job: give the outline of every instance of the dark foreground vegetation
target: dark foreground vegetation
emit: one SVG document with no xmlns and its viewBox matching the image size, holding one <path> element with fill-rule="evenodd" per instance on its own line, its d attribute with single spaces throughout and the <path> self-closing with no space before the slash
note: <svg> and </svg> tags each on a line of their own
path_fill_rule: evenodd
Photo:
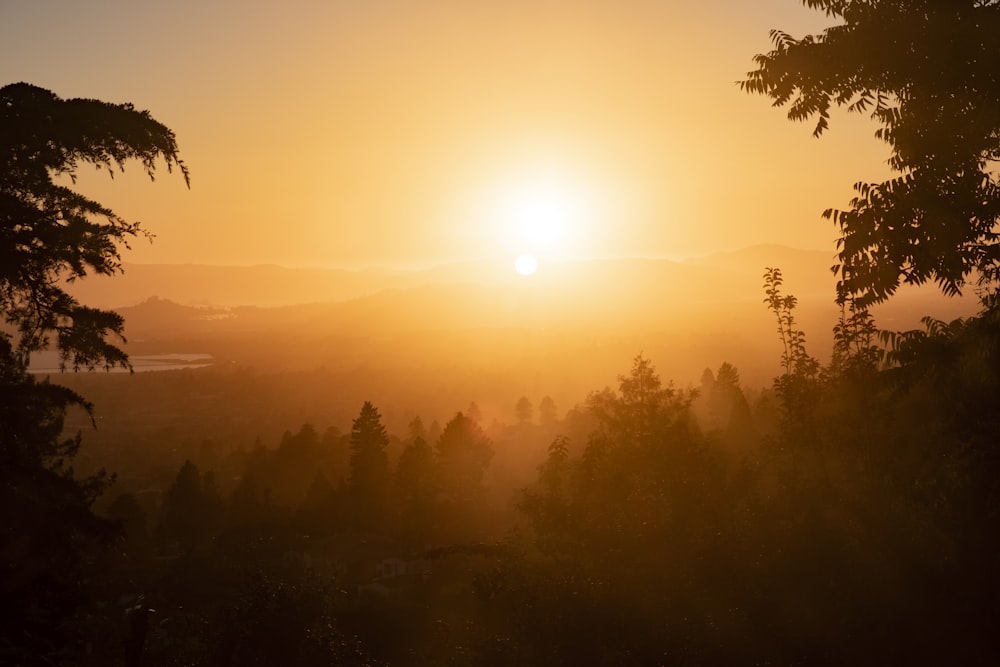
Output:
<svg viewBox="0 0 1000 667">
<path fill-rule="evenodd" d="M 99 476 L 74 485 L 61 465 L 77 441 L 59 441 L 62 408 L 72 396 L 7 364 L 3 384 L 36 410 L 27 420 L 5 413 L 4 452 L 9 458 L 25 435 L 52 444 L 45 467 L 6 468 L 4 492 L 4 661 L 13 664 L 173 665 L 372 664 L 536 665 L 629 664 L 987 664 L 998 654 L 994 612 L 1000 589 L 996 560 L 1000 541 L 997 442 L 1000 435 L 1000 325 L 994 313 L 947 324 L 928 320 L 926 330 L 896 339 L 886 369 L 869 319 L 844 315 L 833 362 L 823 368 L 808 356 L 794 322 L 794 302 L 780 293 L 780 273 L 768 272 L 769 303 L 781 319 L 785 372 L 770 390 L 748 402 L 735 367 L 725 364 L 693 390 L 662 382 L 650 361 L 640 356 L 614 389 L 597 391 L 562 418 L 519 401 L 517 424 L 482 426 L 473 414 L 456 413 L 443 427 L 415 420 L 408 432 L 389 436 L 376 406 L 365 402 L 349 430 L 298 425 L 279 440 L 223 451 L 203 446 L 176 469 L 156 474 L 156 451 L 144 466 L 119 467 L 116 485 Z M 513 492 L 487 486 L 492 467 L 508 448 L 527 450 L 539 461 L 534 481 Z M 98 517 L 87 510 L 102 488 Z"/>
</svg>

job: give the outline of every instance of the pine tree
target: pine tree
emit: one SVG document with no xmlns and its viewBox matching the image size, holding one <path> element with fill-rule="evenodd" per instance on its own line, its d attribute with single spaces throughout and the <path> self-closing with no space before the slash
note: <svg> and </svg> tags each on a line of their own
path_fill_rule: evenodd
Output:
<svg viewBox="0 0 1000 667">
<path fill-rule="evenodd" d="M 368 530 L 378 530 L 384 527 L 388 505 L 391 478 L 386 448 L 389 443 L 389 436 L 381 420 L 381 415 L 372 403 L 365 401 L 358 416 L 354 421 L 350 437 L 350 476 L 348 484 L 356 527 Z"/>
</svg>

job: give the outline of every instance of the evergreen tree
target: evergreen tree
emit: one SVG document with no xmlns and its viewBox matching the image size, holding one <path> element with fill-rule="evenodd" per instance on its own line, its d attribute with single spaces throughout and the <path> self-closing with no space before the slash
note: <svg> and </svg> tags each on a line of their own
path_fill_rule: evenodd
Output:
<svg viewBox="0 0 1000 667">
<path fill-rule="evenodd" d="M 420 434 L 414 436 L 404 449 L 398 461 L 394 478 L 396 503 L 400 534 L 404 541 L 417 547 L 426 541 L 433 521 L 437 486 L 436 485 L 433 448 Z M 423 428 L 410 430 L 419 433 Z"/>
<path fill-rule="evenodd" d="M 758 436 L 748 402 L 741 388 L 738 370 L 728 362 L 724 362 L 718 370 L 709 399 L 709 409 L 714 415 L 721 428 L 721 440 L 724 447 L 733 450 L 745 450 L 757 441 Z"/>
<path fill-rule="evenodd" d="M 494 454 L 490 440 L 476 422 L 459 412 L 445 426 L 435 448 L 436 473 L 441 504 L 440 508 L 442 523 L 452 526 L 448 538 L 465 538 L 480 532 L 476 525 L 483 518 L 486 490 L 482 480 Z"/>
<path fill-rule="evenodd" d="M 557 412 L 555 403 L 551 396 L 546 395 L 542 399 L 539 404 L 538 408 L 540 424 L 545 427 L 551 427 L 557 422 Z"/>
<path fill-rule="evenodd" d="M 143 110 L 86 99 L 64 100 L 44 89 L 23 82 L 0 87 L 0 317 L 4 326 L 0 332 L 0 520 L 0 608 L 0 661 L 16 664 L 52 664 L 57 660 L 72 662 L 78 648 L 66 634 L 72 613 L 84 598 L 80 551 L 89 539 L 108 536 L 108 524 L 94 516 L 90 506 L 107 481 L 102 475 L 77 480 L 70 464 L 80 445 L 80 436 L 65 438 L 62 428 L 67 408 L 90 405 L 74 392 L 32 378 L 26 372 L 30 354 L 54 346 L 64 367 L 81 368 L 128 366 L 127 355 L 107 339 L 123 333 L 124 321 L 119 314 L 82 305 L 65 290 L 67 284 L 90 273 L 111 275 L 121 270 L 119 247 L 145 233 L 139 224 L 126 221 L 109 209 L 62 184 L 74 180 L 81 164 L 120 170 L 128 160 L 137 160 L 152 178 L 158 160 L 188 176 L 178 156 L 174 134 Z"/>
<path fill-rule="evenodd" d="M 126 246 L 129 239 L 146 234 L 139 224 L 126 221 L 107 208 L 58 183 L 58 177 L 74 178 L 82 162 L 109 170 L 122 169 L 128 160 L 138 160 L 152 179 L 159 158 L 169 170 L 178 167 L 187 182 L 188 172 L 178 157 L 174 134 L 144 111 L 137 111 L 129 104 L 116 105 L 88 99 L 64 100 L 44 89 L 21 82 L 0 89 L 0 316 L 17 331 L 16 353 L 24 359 L 33 352 L 47 348 L 53 335 L 63 363 L 74 368 L 127 366 L 127 356 L 106 338 L 123 334 L 124 319 L 116 313 L 85 307 L 65 291 L 65 284 L 91 273 L 111 275 L 121 270 L 119 246 Z"/>
<path fill-rule="evenodd" d="M 350 475 L 348 486 L 352 504 L 355 527 L 377 531 L 383 527 L 387 512 L 391 478 L 386 448 L 389 443 L 389 436 L 382 423 L 380 413 L 372 403 L 365 401 L 358 416 L 353 422 L 350 437 Z"/>
<path fill-rule="evenodd" d="M 517 419 L 520 424 L 528 424 L 532 421 L 533 415 L 533 407 L 527 396 L 523 396 L 516 402 L 515 411 Z"/>
<path fill-rule="evenodd" d="M 158 535 L 163 543 L 176 544 L 189 551 L 201 546 L 217 526 L 220 514 L 221 504 L 214 481 L 214 476 L 210 471 L 203 476 L 196 465 L 187 459 L 179 470 L 174 480 L 164 495 L 157 530 Z"/>
<path fill-rule="evenodd" d="M 111 481 L 102 473 L 78 480 L 70 463 L 81 445 L 81 434 L 68 436 L 63 433 L 66 411 L 75 405 L 89 411 L 91 406 L 73 391 L 36 379 L 27 372 L 23 360 L 12 352 L 9 342 L 0 335 L 0 592 L 0 662 L 29 665 L 53 663 L 53 654 L 72 654 L 78 647 L 78 639 L 69 631 L 71 619 L 86 599 L 84 591 L 83 549 L 96 542 L 108 542 L 117 534 L 113 523 L 93 515 L 92 504 Z"/>
<path fill-rule="evenodd" d="M 262 486 L 255 475 L 243 475 L 233 492 L 230 499 L 228 511 L 228 521 L 233 526 L 261 524 L 273 517 L 274 509 L 269 491 Z"/>
</svg>

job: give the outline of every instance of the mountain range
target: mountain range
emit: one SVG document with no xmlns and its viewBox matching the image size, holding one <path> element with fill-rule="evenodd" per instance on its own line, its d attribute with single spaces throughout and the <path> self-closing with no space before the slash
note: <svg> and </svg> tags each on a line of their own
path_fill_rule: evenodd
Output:
<svg viewBox="0 0 1000 667">
<path fill-rule="evenodd" d="M 83 303 L 117 310 L 125 316 L 130 353 L 209 353 L 219 362 L 289 369 L 321 366 L 343 370 L 359 368 L 460 368 L 469 373 L 513 374 L 565 385 L 563 389 L 610 384 L 638 352 L 652 358 L 666 377 L 695 383 L 703 370 L 727 361 L 738 365 L 746 382 L 765 385 L 778 371 L 779 346 L 774 317 L 763 304 L 762 277 L 765 266 L 782 268 L 785 293 L 798 297 L 797 326 L 807 332 L 810 352 L 822 359 L 829 357 L 831 330 L 840 312 L 834 301 L 833 253 L 768 244 L 681 261 L 644 258 L 603 259 L 543 265 L 535 276 L 519 276 L 504 262 L 464 262 L 417 270 L 290 269 L 276 266 L 126 265 L 124 275 L 78 281 L 71 290 Z M 915 328 L 924 314 L 947 320 L 975 312 L 972 299 L 946 299 L 927 286 L 903 291 L 889 303 L 875 309 L 877 324 L 890 329 Z"/>
</svg>

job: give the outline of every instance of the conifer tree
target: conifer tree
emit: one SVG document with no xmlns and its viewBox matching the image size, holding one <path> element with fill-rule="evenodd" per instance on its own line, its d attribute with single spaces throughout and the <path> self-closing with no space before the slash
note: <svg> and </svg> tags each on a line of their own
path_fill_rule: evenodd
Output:
<svg viewBox="0 0 1000 667">
<path fill-rule="evenodd" d="M 351 498 L 356 527 L 376 530 L 382 528 L 386 516 L 391 477 L 386 448 L 390 441 L 378 410 L 371 402 L 365 401 L 358 416 L 353 422 L 350 437 L 350 474 L 348 485 Z"/>
</svg>

